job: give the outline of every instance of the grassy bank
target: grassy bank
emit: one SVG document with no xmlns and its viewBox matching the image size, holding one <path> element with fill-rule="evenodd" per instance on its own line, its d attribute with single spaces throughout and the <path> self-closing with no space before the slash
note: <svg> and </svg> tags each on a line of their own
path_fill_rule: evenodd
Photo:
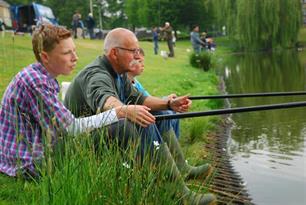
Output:
<svg viewBox="0 0 306 205">
<path fill-rule="evenodd" d="M 306 26 L 303 26 L 300 31 L 298 37 L 298 45 L 302 47 L 306 47 Z"/>
<path fill-rule="evenodd" d="M 55 162 L 53 166 L 46 164 L 42 181 L 38 184 L 15 180 L 0 175 L 0 204 L 27 204 L 31 203 L 46 204 L 99 204 L 103 202 L 107 204 L 127 204 L 148 203 L 157 204 L 157 199 L 165 202 L 164 204 L 174 204 L 171 193 L 175 188 L 155 180 L 160 171 L 151 172 L 147 167 L 131 169 L 121 164 L 132 164 L 133 152 L 127 153 L 130 158 L 122 159 L 116 149 L 106 151 L 97 156 L 92 149 L 90 136 L 86 135 L 75 140 L 68 140 L 64 157 L 60 155 L 49 159 Z M 213 71 L 207 72 L 193 68 L 189 64 L 187 49 L 191 49 L 189 41 L 177 42 L 175 50 L 176 58 L 164 59 L 160 56 L 153 54 L 153 45 L 149 42 L 140 42 L 146 53 L 145 70 L 142 76 L 138 78 L 152 95 L 163 96 L 171 93 L 195 95 L 209 95 L 218 93 L 217 87 L 218 79 Z M 12 78 L 20 69 L 34 61 L 34 57 L 29 36 L 14 36 L 7 35 L 3 38 L 0 37 L 0 97 L 2 97 L 6 87 Z M 206 117 L 205 118 L 183 119 L 181 129 L 181 138 L 188 160 L 193 164 L 205 161 L 207 154 L 203 148 L 206 133 L 215 126 L 216 117 Z M 59 82 L 70 81 L 76 73 L 101 53 L 103 41 L 77 39 L 76 42 L 79 61 L 76 69 L 72 75 L 59 77 Z M 217 107 L 219 103 L 214 101 L 194 101 L 192 111 L 201 111 Z M 161 42 L 159 50 L 167 50 L 166 45 Z"/>
</svg>

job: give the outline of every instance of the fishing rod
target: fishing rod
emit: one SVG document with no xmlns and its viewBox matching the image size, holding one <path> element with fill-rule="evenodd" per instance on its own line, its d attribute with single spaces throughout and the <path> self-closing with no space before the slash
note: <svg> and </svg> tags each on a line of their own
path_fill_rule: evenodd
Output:
<svg viewBox="0 0 306 205">
<path fill-rule="evenodd" d="M 215 99 L 232 98 L 249 97 L 262 97 L 279 96 L 284 96 L 301 95 L 306 95 L 306 91 L 296 91 L 292 92 L 276 92 L 258 93 L 254 93 L 236 94 L 216 95 L 206 96 L 191 96 L 188 98 L 192 100 L 209 99 Z"/>
<path fill-rule="evenodd" d="M 215 115 L 228 114 L 234 113 L 249 112 L 267 110 L 278 109 L 293 108 L 300 107 L 304 107 L 306 106 L 306 102 L 293 102 L 289 103 L 276 104 L 266 105 L 254 106 L 248 107 L 232 108 L 224 109 L 220 109 L 208 111 L 195 112 L 179 113 L 173 114 L 155 115 L 156 120 L 177 119 L 187 118 L 198 117 Z"/>
</svg>

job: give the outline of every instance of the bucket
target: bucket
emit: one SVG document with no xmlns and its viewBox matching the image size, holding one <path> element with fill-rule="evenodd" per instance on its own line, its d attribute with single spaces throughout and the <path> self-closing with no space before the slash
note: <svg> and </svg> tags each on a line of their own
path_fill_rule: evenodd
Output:
<svg viewBox="0 0 306 205">
<path fill-rule="evenodd" d="M 68 89 L 70 84 L 72 83 L 70 82 L 62 82 L 61 85 L 61 97 L 62 101 L 64 101 L 66 93 Z"/>
</svg>

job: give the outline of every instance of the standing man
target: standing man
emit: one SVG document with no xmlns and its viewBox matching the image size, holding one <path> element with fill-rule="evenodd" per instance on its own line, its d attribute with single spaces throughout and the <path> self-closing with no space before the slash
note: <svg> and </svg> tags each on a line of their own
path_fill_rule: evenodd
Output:
<svg viewBox="0 0 306 205">
<path fill-rule="evenodd" d="M 198 54 L 201 52 L 203 46 L 205 46 L 205 44 L 201 39 L 199 33 L 199 26 L 195 25 L 197 26 L 194 26 L 192 32 L 190 34 L 190 38 L 192 45 L 193 48 L 195 53 Z"/>
<path fill-rule="evenodd" d="M 79 11 L 76 10 L 74 14 L 73 15 L 72 20 L 72 24 L 73 34 L 75 39 L 78 37 L 77 32 L 77 30 L 79 26 L 81 18 L 81 13 L 80 15 Z"/>
<path fill-rule="evenodd" d="M 93 17 L 93 14 L 91 13 L 89 13 L 86 20 L 86 24 L 88 33 L 89 33 L 90 39 L 94 39 L 95 37 L 94 33 L 95 21 Z"/>
<path fill-rule="evenodd" d="M 174 180 L 177 186 L 177 191 L 180 195 L 181 199 L 185 200 L 190 204 L 211 204 L 215 203 L 216 199 L 213 194 L 197 194 L 189 190 L 185 183 L 181 173 L 187 178 L 192 178 L 207 174 L 207 166 L 192 167 L 186 163 L 185 159 L 181 152 L 175 150 L 179 145 L 174 133 L 169 122 L 165 120 L 163 130 L 158 130 L 155 124 L 155 117 L 149 112 L 154 111 L 171 109 L 177 112 L 186 112 L 192 103 L 187 96 L 183 96 L 165 100 L 152 96 L 145 96 L 134 88 L 132 84 L 127 78 L 127 72 L 131 71 L 135 69 L 133 65 L 142 58 L 138 40 L 132 31 L 122 28 L 118 28 L 110 31 L 107 35 L 104 42 L 104 56 L 100 56 L 76 75 L 67 92 L 64 103 L 69 107 L 76 116 L 84 115 L 98 112 L 108 110 L 114 107 L 121 107 L 120 113 L 125 116 L 126 120 L 121 120 L 117 123 L 111 124 L 109 130 L 110 135 L 109 139 L 119 143 L 119 147 L 123 144 L 124 148 L 135 141 L 140 141 L 141 158 L 146 152 L 150 155 L 153 151 L 156 159 L 151 162 L 158 166 L 162 166 L 167 169 L 168 174 L 165 177 L 171 182 Z M 153 149 L 156 144 L 160 144 L 158 149 Z"/>
<path fill-rule="evenodd" d="M 173 30 L 169 22 L 165 22 L 165 26 L 160 30 L 164 33 L 164 38 L 167 42 L 168 47 L 169 51 L 169 53 L 168 57 L 174 57 L 173 39 L 172 30 L 173 32 Z"/>
<path fill-rule="evenodd" d="M 152 31 L 153 36 L 154 50 L 154 54 L 157 55 L 158 53 L 159 46 L 158 45 L 158 36 L 159 38 L 157 28 L 158 27 L 154 27 Z"/>
</svg>

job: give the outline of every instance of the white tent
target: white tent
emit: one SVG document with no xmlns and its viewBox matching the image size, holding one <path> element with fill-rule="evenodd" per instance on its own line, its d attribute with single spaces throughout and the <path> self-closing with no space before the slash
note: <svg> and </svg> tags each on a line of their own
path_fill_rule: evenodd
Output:
<svg viewBox="0 0 306 205">
<path fill-rule="evenodd" d="M 4 22 L 7 27 L 12 27 L 12 23 L 10 11 L 10 5 L 6 2 L 2 0 L 0 0 L 0 19 Z"/>
</svg>

